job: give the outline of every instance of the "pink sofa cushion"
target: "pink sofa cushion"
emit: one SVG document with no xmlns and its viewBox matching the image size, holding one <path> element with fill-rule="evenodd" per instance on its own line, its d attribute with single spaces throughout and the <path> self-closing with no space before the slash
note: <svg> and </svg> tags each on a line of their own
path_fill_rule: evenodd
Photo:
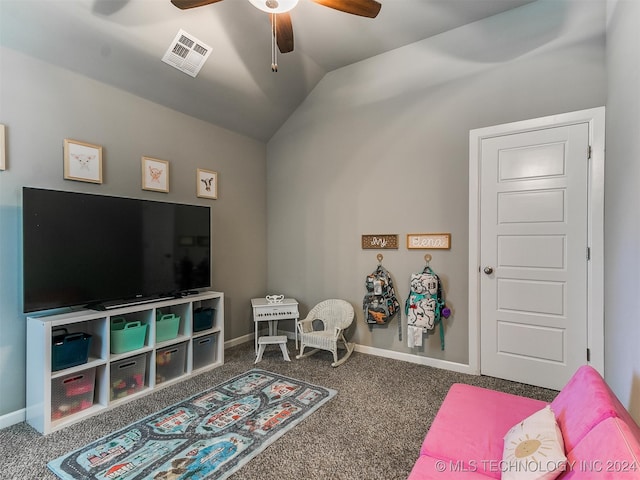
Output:
<svg viewBox="0 0 640 480">
<path fill-rule="evenodd" d="M 606 384 L 599 373 L 589 365 L 581 366 L 554 400 L 551 405 L 563 434 L 565 450 L 568 454 L 597 424 L 608 418 L 615 417 L 620 418 L 631 426 L 636 436 L 640 437 L 640 430 L 628 413 Z"/>
<path fill-rule="evenodd" d="M 421 455 L 426 455 L 448 462 L 462 462 L 466 469 L 500 479 L 500 468 L 499 463 L 502 458 L 503 448 L 503 437 L 512 426 L 544 407 L 547 403 L 537 400 L 463 384 L 454 384 L 450 389 L 430 428 L 421 448 Z"/>
<path fill-rule="evenodd" d="M 425 455 L 421 455 L 416 462 L 407 480 L 488 480 L 488 477 L 475 471 L 466 470 L 462 464 L 458 462 L 451 462 L 430 457 Z"/>
<path fill-rule="evenodd" d="M 565 480 L 636 480 L 640 478 L 640 437 L 634 436 L 635 424 L 628 425 L 621 419 L 611 416 L 595 426 L 573 449 L 568 456 L 567 471 L 558 479 Z"/>
</svg>

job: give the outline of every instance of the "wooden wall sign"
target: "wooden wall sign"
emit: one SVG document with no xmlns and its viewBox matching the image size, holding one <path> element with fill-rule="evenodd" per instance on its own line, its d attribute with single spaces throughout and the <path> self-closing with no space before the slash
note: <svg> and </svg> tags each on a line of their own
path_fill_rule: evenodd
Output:
<svg viewBox="0 0 640 480">
<path fill-rule="evenodd" d="M 451 233 L 417 233 L 415 234 L 407 234 L 407 249 L 450 249 L 451 239 Z"/>
<path fill-rule="evenodd" d="M 362 235 L 362 249 L 398 249 L 398 234 L 387 235 L 383 234 L 377 235 Z"/>
</svg>

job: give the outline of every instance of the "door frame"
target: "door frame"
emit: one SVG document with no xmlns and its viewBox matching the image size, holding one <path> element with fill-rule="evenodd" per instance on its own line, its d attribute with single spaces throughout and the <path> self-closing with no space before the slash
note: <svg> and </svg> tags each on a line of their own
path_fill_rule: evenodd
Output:
<svg viewBox="0 0 640 480">
<path fill-rule="evenodd" d="M 515 122 L 471 130 L 469 140 L 470 153 L 469 160 L 469 368 L 475 374 L 481 374 L 480 321 L 480 188 L 481 143 L 485 139 L 500 136 L 579 123 L 588 123 L 591 152 L 588 173 L 588 244 L 590 248 L 590 260 L 587 265 L 588 298 L 587 303 L 587 347 L 590 352 L 589 364 L 604 376 L 604 186 L 605 134 L 605 107 L 595 108 Z"/>
</svg>

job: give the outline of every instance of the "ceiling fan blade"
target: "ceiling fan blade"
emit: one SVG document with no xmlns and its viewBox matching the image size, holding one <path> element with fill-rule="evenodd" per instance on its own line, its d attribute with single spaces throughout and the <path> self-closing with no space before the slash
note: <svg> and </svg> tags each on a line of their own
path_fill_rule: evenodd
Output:
<svg viewBox="0 0 640 480">
<path fill-rule="evenodd" d="M 275 20 L 275 27 L 277 43 L 280 52 L 284 54 L 294 51 L 294 37 L 292 23 L 290 15 L 287 11 L 286 13 L 272 14 L 270 15 L 272 24 L 272 29 Z"/>
<path fill-rule="evenodd" d="M 171 3 L 175 6 L 181 9 L 189 9 L 197 7 L 204 6 L 218 2 L 222 0 L 171 0 Z"/>
<path fill-rule="evenodd" d="M 312 0 L 316 3 L 331 8 L 347 13 L 370 18 L 375 18 L 378 14 L 381 8 L 381 4 L 374 0 Z"/>
</svg>

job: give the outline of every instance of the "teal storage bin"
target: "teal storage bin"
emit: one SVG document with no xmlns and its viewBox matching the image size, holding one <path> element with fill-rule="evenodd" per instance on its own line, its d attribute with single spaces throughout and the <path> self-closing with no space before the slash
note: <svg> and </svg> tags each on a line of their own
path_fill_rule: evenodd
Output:
<svg viewBox="0 0 640 480">
<path fill-rule="evenodd" d="M 128 322 L 123 318 L 114 318 L 111 322 L 111 332 L 110 351 L 114 354 L 118 354 L 127 352 L 141 348 L 144 346 L 146 336 L 147 326 L 139 321 L 132 321 Z"/>
<path fill-rule="evenodd" d="M 178 334 L 180 321 L 180 317 L 172 313 L 170 314 L 159 314 L 156 319 L 156 342 L 162 342 L 174 339 Z"/>
<path fill-rule="evenodd" d="M 68 333 L 67 328 L 60 328 L 54 330 L 52 338 L 52 371 L 56 371 L 87 363 L 89 350 L 91 344 L 92 336 L 86 333 Z"/>
<path fill-rule="evenodd" d="M 215 308 L 198 308 L 194 310 L 193 327 L 193 332 L 197 332 L 205 330 L 212 328 L 214 320 Z"/>
</svg>

